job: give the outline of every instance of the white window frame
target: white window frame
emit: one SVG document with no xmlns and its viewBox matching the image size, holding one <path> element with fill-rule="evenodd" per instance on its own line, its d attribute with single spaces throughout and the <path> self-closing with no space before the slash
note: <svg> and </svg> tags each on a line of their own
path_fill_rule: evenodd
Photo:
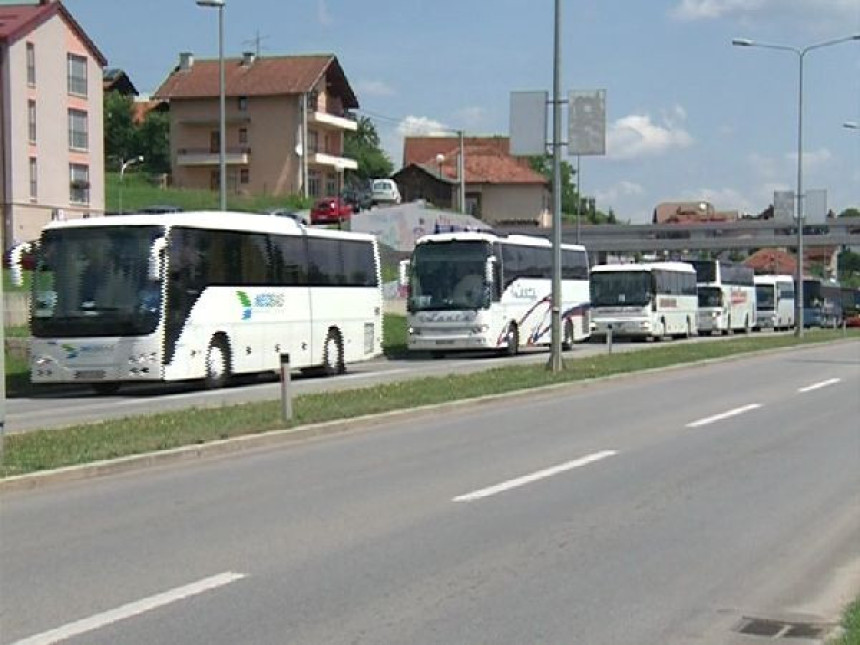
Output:
<svg viewBox="0 0 860 645">
<path fill-rule="evenodd" d="M 37 114 L 36 101 L 31 98 L 28 102 L 28 140 L 30 144 L 36 144 L 37 140 Z"/>
<path fill-rule="evenodd" d="M 86 151 L 89 149 L 88 144 L 88 113 L 82 110 L 68 109 L 68 127 L 69 149 L 79 151 Z"/>
<path fill-rule="evenodd" d="M 70 202 L 77 204 L 90 204 L 90 185 L 89 166 L 85 164 L 81 164 L 69 163 L 69 169 L 70 191 Z M 82 186 L 75 186 L 76 182 L 83 182 Z"/>
<path fill-rule="evenodd" d="M 67 54 L 67 77 L 68 93 L 71 95 L 87 97 L 88 93 L 87 57 L 74 54 Z"/>
</svg>

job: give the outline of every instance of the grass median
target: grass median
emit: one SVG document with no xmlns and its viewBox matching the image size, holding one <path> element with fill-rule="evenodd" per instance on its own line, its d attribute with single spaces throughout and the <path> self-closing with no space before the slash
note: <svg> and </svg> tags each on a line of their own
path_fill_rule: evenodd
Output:
<svg viewBox="0 0 860 645">
<path fill-rule="evenodd" d="M 760 350 L 860 338 L 860 330 L 836 331 L 810 330 L 801 340 L 789 335 L 758 335 L 710 343 L 679 343 L 645 347 L 636 351 L 577 358 L 575 350 L 565 356 L 565 368 L 557 374 L 547 370 L 544 364 L 499 367 L 472 374 L 427 377 L 351 390 L 301 395 L 293 400 L 293 422 L 286 426 L 281 419 L 280 400 L 132 417 L 64 428 L 15 434 L 6 436 L 0 476 L 6 477 L 90 462 L 204 443 L 227 438 L 329 421 L 355 418 L 372 414 L 582 380 L 731 356 Z"/>
</svg>

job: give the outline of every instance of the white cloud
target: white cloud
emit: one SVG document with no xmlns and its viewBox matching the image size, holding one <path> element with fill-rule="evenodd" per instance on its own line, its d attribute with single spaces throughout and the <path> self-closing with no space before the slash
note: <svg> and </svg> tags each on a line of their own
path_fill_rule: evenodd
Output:
<svg viewBox="0 0 860 645">
<path fill-rule="evenodd" d="M 486 129 L 487 125 L 487 118 L 488 114 L 485 108 L 478 106 L 470 106 L 460 109 L 457 113 L 457 119 L 464 129 L 473 131 Z"/>
<path fill-rule="evenodd" d="M 681 125 L 686 116 L 683 107 L 676 106 L 670 114 L 664 115 L 661 123 L 654 123 L 649 115 L 631 115 L 621 118 L 611 125 L 607 138 L 608 155 L 615 159 L 630 159 L 661 155 L 671 150 L 689 147 L 694 141 L 692 137 Z"/>
<path fill-rule="evenodd" d="M 803 155 L 803 168 L 804 172 L 811 170 L 816 170 L 826 165 L 834 157 L 828 148 L 821 148 L 814 151 L 804 150 Z M 796 151 L 786 156 L 795 166 L 797 163 L 797 153 Z"/>
<path fill-rule="evenodd" d="M 732 18 L 742 20 L 756 16 L 770 20 L 776 16 L 788 16 L 804 18 L 817 22 L 840 21 L 853 21 L 858 17 L 856 0 L 681 0 L 669 13 L 673 18 L 684 21 L 707 20 L 722 18 Z"/>
<path fill-rule="evenodd" d="M 333 21 L 332 17 L 327 5 L 327 0 L 317 0 L 317 15 L 319 23 L 326 26 L 331 25 Z"/>
<path fill-rule="evenodd" d="M 643 187 L 639 184 L 625 180 L 622 180 L 605 189 L 595 191 L 595 196 L 600 204 L 612 205 L 622 200 L 627 197 L 643 195 L 645 191 Z M 588 186 L 584 184 L 584 189 Z"/>
<path fill-rule="evenodd" d="M 383 97 L 388 96 L 392 96 L 396 93 L 393 88 L 383 81 L 373 80 L 364 80 L 356 82 L 355 86 L 356 92 L 359 96 L 363 95 Z"/>
<path fill-rule="evenodd" d="M 398 133 L 402 136 L 428 136 L 450 134 L 450 129 L 445 124 L 427 117 L 422 117 L 410 115 L 404 118 L 400 123 L 397 128 Z"/>
</svg>

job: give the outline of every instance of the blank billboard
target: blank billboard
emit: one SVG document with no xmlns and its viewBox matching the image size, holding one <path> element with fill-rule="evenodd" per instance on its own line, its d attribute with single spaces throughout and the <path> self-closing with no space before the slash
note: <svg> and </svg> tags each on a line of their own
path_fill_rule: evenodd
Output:
<svg viewBox="0 0 860 645">
<path fill-rule="evenodd" d="M 569 155 L 575 156 L 598 155 L 606 155 L 606 90 L 574 90 L 569 93 Z"/>
<path fill-rule="evenodd" d="M 510 98 L 510 153 L 515 156 L 523 156 L 544 155 L 547 151 L 546 135 L 548 92 L 544 91 L 531 91 L 529 92 L 512 92 Z"/>
</svg>

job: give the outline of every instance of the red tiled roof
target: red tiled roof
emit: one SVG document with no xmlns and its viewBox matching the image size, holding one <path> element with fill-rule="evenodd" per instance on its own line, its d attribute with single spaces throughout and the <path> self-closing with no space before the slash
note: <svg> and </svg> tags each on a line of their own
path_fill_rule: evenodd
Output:
<svg viewBox="0 0 860 645">
<path fill-rule="evenodd" d="M 6 5 L 0 5 L 0 43 L 11 44 L 30 33 L 40 25 L 59 13 L 69 26 L 87 46 L 93 56 L 101 66 L 105 66 L 108 61 L 71 15 L 61 2 L 55 1 L 37 5 L 24 5 L 20 4 Z"/>
<path fill-rule="evenodd" d="M 438 153 L 448 156 L 459 149 L 459 137 L 441 136 L 432 137 L 427 136 L 423 137 L 404 137 L 404 166 L 411 164 L 435 163 L 435 158 Z M 464 146 L 487 148 L 508 156 L 510 149 L 510 142 L 508 137 L 494 136 L 496 137 L 464 137 Z"/>
<path fill-rule="evenodd" d="M 134 101 L 132 105 L 132 119 L 135 124 L 140 124 L 144 122 L 150 111 L 161 109 L 167 104 L 163 101 L 155 100 L 149 100 L 147 101 Z"/>
<path fill-rule="evenodd" d="M 467 184 L 549 184 L 546 178 L 533 170 L 526 164 L 508 155 L 486 147 L 478 146 L 464 147 L 464 179 Z M 441 166 L 442 178 L 450 182 L 457 181 L 457 172 L 459 145 L 446 154 Z M 413 164 L 421 167 L 434 176 L 439 176 L 440 167 L 434 158 Z"/>
<path fill-rule="evenodd" d="M 244 65 L 241 58 L 225 59 L 225 95 L 230 96 L 265 96 L 298 94 L 312 90 L 322 76 L 330 74 L 330 81 L 337 89 L 346 109 L 358 108 L 358 102 L 335 56 L 331 54 L 318 55 L 267 57 L 257 57 L 252 63 Z M 220 79 L 218 59 L 194 60 L 189 70 L 174 69 L 152 98 L 170 99 L 211 98 L 219 95 Z"/>
<path fill-rule="evenodd" d="M 755 273 L 760 274 L 780 274 L 795 275 L 797 266 L 795 256 L 785 251 L 778 249 L 765 248 L 758 251 L 748 257 L 743 263 L 746 266 L 754 269 Z"/>
</svg>

